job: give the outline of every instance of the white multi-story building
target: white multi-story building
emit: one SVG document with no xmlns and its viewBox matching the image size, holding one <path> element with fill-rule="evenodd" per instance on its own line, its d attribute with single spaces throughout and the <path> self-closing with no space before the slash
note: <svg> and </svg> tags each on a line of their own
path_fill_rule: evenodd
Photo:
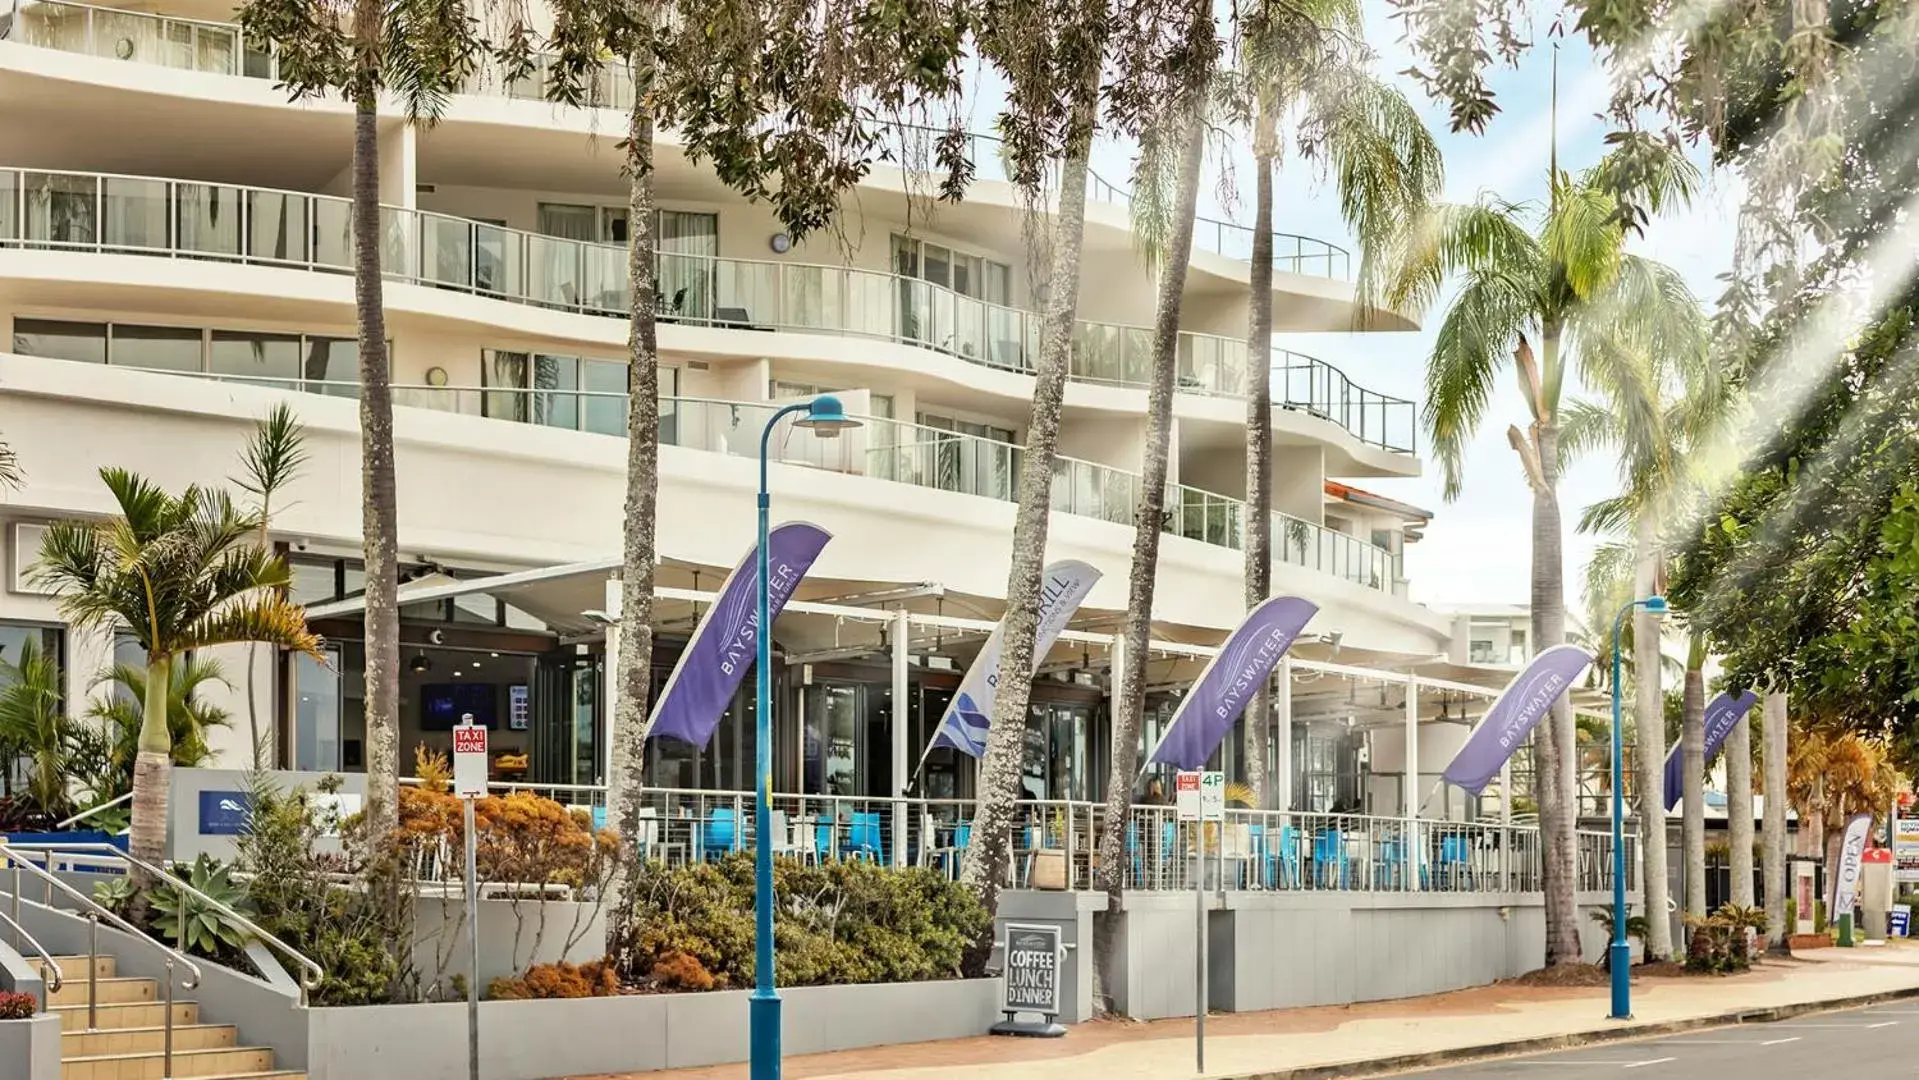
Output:
<svg viewBox="0 0 1919 1080">
<path fill-rule="evenodd" d="M 128 465 L 171 488 L 230 477 L 251 424 L 276 401 L 293 401 L 308 430 L 311 460 L 272 524 L 331 661 L 261 657 L 252 675 L 275 762 L 301 770 L 361 767 L 360 474 L 347 192 L 351 114 L 336 101 L 291 104 L 218 0 L 139 3 L 139 11 L 20 0 L 0 27 L 0 427 L 27 469 L 26 488 L 6 497 L 0 645 L 36 636 L 61 653 L 76 703 L 117 648 L 107 636 L 73 634 L 24 576 L 45 520 L 109 510 L 99 468 Z M 772 480 L 776 518 L 817 521 L 835 536 L 778 630 L 778 788 L 797 793 L 896 793 L 1001 603 L 1038 328 L 1019 205 L 984 137 L 976 145 L 980 177 L 960 205 L 927 206 L 901 171 L 880 167 L 848 197 L 843 234 L 789 242 L 765 207 L 744 202 L 666 140 L 657 156 L 662 420 L 660 678 L 709 597 L 751 543 L 756 436 L 772 405 L 833 390 L 866 425 L 833 443 L 781 437 Z M 619 551 L 624 459 L 626 198 L 613 110 L 555 108 L 529 88 L 478 84 L 429 129 L 382 121 L 381 152 L 403 573 L 403 752 L 447 743 L 446 722 L 463 710 L 495 719 L 504 779 L 590 786 L 604 782 L 607 750 L 603 609 Z M 1407 599 L 1401 555 L 1429 515 L 1364 491 L 1369 479 L 1417 475 L 1416 404 L 1371 391 L 1327 357 L 1274 354 L 1275 589 L 1320 603 L 1274 728 L 1280 781 L 1305 808 L 1360 804 L 1398 814 L 1443 766 L 1486 679 L 1436 660 L 1451 648 L 1452 621 Z M 1105 782 L 1109 690 L 1142 449 L 1154 279 L 1135 252 L 1123 185 L 1096 180 L 1088 210 L 1080 322 L 1063 424 L 1049 557 L 1088 559 L 1106 576 L 1040 673 L 1028 741 L 1028 789 L 1043 797 L 1096 798 Z M 1186 291 L 1157 615 L 1164 647 L 1145 657 L 1160 714 L 1240 613 L 1248 229 L 1209 220 L 1200 226 Z M 1353 260 L 1335 244 L 1283 234 L 1275 244 L 1274 323 L 1283 332 L 1344 330 L 1353 323 Z M 650 785 L 747 789 L 752 747 L 749 690 L 707 748 L 655 746 Z M 247 758 L 246 653 L 225 649 L 234 726 L 213 738 L 225 761 Z M 926 793 L 970 795 L 971 768 L 941 750 L 926 761 Z"/>
</svg>

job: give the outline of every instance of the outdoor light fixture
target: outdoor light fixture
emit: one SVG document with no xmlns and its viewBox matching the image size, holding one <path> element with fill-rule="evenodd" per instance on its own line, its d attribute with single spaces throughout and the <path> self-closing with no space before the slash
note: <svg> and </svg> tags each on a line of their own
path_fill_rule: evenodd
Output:
<svg viewBox="0 0 1919 1080">
<path fill-rule="evenodd" d="M 422 652 L 414 657 L 409 665 L 411 671 L 417 674 L 423 674 L 430 671 L 432 666 L 431 660 Z"/>
<path fill-rule="evenodd" d="M 755 865 L 755 988 L 749 1000 L 750 1080 L 781 1080 L 781 1003 L 775 984 L 773 847 L 771 820 L 772 732 L 771 683 L 771 632 L 768 546 L 770 507 L 768 469 L 770 440 L 777 424 L 790 414 L 805 413 L 793 426 L 806 428 L 823 438 L 836 438 L 841 431 L 861 424 L 845 414 L 839 398 L 822 394 L 807 402 L 788 405 L 774 412 L 767 420 L 760 440 L 756 568 L 757 586 L 756 730 Z M 810 683 L 810 667 L 803 681 Z"/>
<path fill-rule="evenodd" d="M 1611 738 L 1611 758 L 1613 873 L 1613 934 L 1608 956 L 1611 987 L 1611 1020 L 1631 1019 L 1630 996 L 1630 947 L 1628 935 L 1625 883 L 1626 868 L 1623 835 L 1624 805 L 1623 801 L 1622 638 L 1625 618 L 1637 608 L 1644 608 L 1655 620 L 1664 616 L 1668 609 L 1667 601 L 1660 594 L 1641 599 L 1635 599 L 1621 608 L 1614 620 L 1611 688 L 1613 719 Z M 1648 918 L 1666 916 L 1648 912 Z"/>
</svg>

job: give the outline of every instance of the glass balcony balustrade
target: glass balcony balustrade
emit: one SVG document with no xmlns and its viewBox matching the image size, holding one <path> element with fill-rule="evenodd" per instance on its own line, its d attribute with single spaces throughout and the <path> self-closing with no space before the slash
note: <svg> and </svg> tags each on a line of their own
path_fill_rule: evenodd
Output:
<svg viewBox="0 0 1919 1080">
<path fill-rule="evenodd" d="M 351 270 L 351 205 L 347 199 L 240 186 L 88 173 L 0 169 L 0 245 L 197 258 L 345 273 Z M 925 280 L 851 267 L 745 260 L 663 252 L 658 257 L 656 300 L 661 321 L 748 330 L 826 333 L 905 343 L 1003 371 L 1030 374 L 1039 351 L 1039 315 L 967 296 Z M 546 236 L 426 211 L 382 207 L 382 267 L 390 279 L 564 311 L 625 318 L 628 283 L 625 247 Z M 1276 349 L 1271 378 L 1275 407 L 1306 413 L 1340 426 L 1360 442 L 1402 454 L 1415 452 L 1414 403 L 1357 387 L 1336 368 L 1312 357 Z M 1084 383 L 1143 389 L 1149 382 L 1152 332 L 1145 328 L 1081 321 L 1075 335 L 1070 377 Z M 1242 339 L 1183 332 L 1178 344 L 1178 386 L 1183 392 L 1238 397 L 1244 382 L 1247 349 Z"/>
</svg>

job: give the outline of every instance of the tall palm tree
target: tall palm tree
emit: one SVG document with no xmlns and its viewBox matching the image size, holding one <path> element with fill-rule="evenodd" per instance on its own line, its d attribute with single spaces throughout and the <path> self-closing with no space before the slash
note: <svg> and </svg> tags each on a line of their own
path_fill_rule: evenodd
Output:
<svg viewBox="0 0 1919 1080">
<path fill-rule="evenodd" d="M 432 122 L 475 70 L 486 42 L 479 36 L 492 5 L 443 0 L 389 5 L 378 0 L 246 0 L 236 15 L 248 38 L 274 48 L 281 85 L 295 101 L 334 94 L 352 105 L 354 118 L 350 168 L 352 263 L 356 317 L 362 464 L 362 524 L 364 575 L 364 666 L 367 782 L 366 819 L 369 835 L 385 836 L 398 826 L 399 736 L 399 631 L 397 506 L 390 360 L 383 304 L 383 217 L 380 199 L 380 106 L 383 93 L 398 98 L 403 123 Z M 520 36 L 524 31 L 517 14 L 503 36 Z"/>
<path fill-rule="evenodd" d="M 1692 490 L 1683 466 L 1688 450 L 1713 433 L 1731 397 L 1706 348 L 1704 313 L 1697 315 L 1690 339 L 1676 333 L 1670 344 L 1681 347 L 1676 352 L 1644 358 L 1645 370 L 1635 391 L 1655 395 L 1651 401 L 1602 402 L 1588 399 L 1573 402 L 1566 411 L 1561 444 L 1562 457 L 1569 460 L 1583 452 L 1606 449 L 1616 452 L 1624 493 L 1588 508 L 1580 522 L 1582 532 L 1632 533 L 1630 591 L 1622 597 L 1616 585 L 1593 614 L 1596 631 L 1603 632 L 1619 609 L 1634 599 L 1663 593 L 1671 554 L 1661 537 L 1662 523 Z M 1669 958 L 1673 947 L 1670 921 L 1664 917 L 1668 896 L 1666 809 L 1663 772 L 1666 758 L 1662 638 L 1658 619 L 1637 609 L 1633 619 L 1633 677 L 1639 777 L 1637 788 L 1646 912 L 1652 913 L 1646 944 L 1649 959 Z M 1605 561 L 1618 569 L 1617 556 Z M 1595 582 L 1589 566 L 1588 587 Z"/>
<path fill-rule="evenodd" d="M 1299 122 L 1293 141 L 1301 157 L 1318 158 L 1337 175 L 1342 215 L 1359 236 L 1362 257 L 1359 292 L 1363 308 L 1405 236 L 1408 224 L 1422 219 L 1443 185 L 1443 160 L 1431 134 L 1402 93 L 1378 80 L 1371 71 L 1372 56 L 1360 41 L 1364 21 L 1354 0 L 1318 0 L 1289 8 L 1269 6 L 1248 15 L 1241 23 L 1238 70 L 1225 78 L 1240 113 L 1250 113 L 1255 177 L 1255 218 L 1250 269 L 1246 368 L 1246 518 L 1243 529 L 1245 602 L 1249 610 L 1269 598 L 1272 555 L 1271 512 L 1271 382 L 1274 171 L 1285 147 L 1284 120 L 1296 114 Z M 1244 769 L 1257 806 L 1266 804 L 1268 695 L 1263 687 L 1249 706 L 1242 732 Z"/>
<path fill-rule="evenodd" d="M 250 439 L 241 452 L 242 475 L 233 480 L 236 485 L 254 497 L 259 525 L 257 542 L 262 549 L 270 550 L 272 542 L 270 531 L 276 498 L 292 483 L 306 462 L 305 432 L 289 405 L 283 402 L 275 405 L 256 425 Z M 247 652 L 246 679 L 248 727 L 254 770 L 265 768 L 265 746 L 258 714 L 256 667 L 257 643 L 249 642 Z"/>
<path fill-rule="evenodd" d="M 1507 430 L 1533 495 L 1531 612 L 1533 642 L 1541 650 L 1566 640 L 1562 520 L 1558 501 L 1564 392 L 1569 375 L 1642 418 L 1654 411 L 1641 356 L 1665 354 L 1692 335 L 1698 308 L 1676 271 L 1625 251 L 1627 229 L 1604 180 L 1619 165 L 1610 158 L 1578 178 L 1550 167 L 1550 199 L 1543 209 L 1490 197 L 1437 210 L 1412 241 L 1402 269 L 1384 291 L 1387 302 L 1402 310 L 1424 310 L 1454 275 L 1462 280 L 1440 327 L 1427 368 L 1425 422 L 1451 499 L 1460 492 L 1465 449 L 1483 421 L 1498 377 L 1510 360 L 1518 375 L 1528 415 L 1528 425 Z M 1576 803 L 1572 753 L 1575 743 L 1570 705 L 1562 699 L 1535 744 L 1542 824 L 1546 837 L 1547 964 L 1578 963 L 1581 957 L 1573 893 Z M 1681 155 L 1660 159 L 1647 186 L 1652 210 L 1690 198 L 1698 174 Z"/>
<path fill-rule="evenodd" d="M 1789 801 L 1777 794 L 1788 790 L 1789 764 L 1788 694 L 1781 688 L 1769 688 L 1762 702 L 1763 776 L 1761 787 L 1766 794 L 1763 824 L 1763 854 L 1764 898 L 1772 950 L 1783 952 L 1796 928 L 1786 926 L 1787 866 L 1787 816 Z"/>
<path fill-rule="evenodd" d="M 320 657 L 320 641 L 306 626 L 304 611 L 282 595 L 290 576 L 284 559 L 253 544 L 258 516 L 240 511 L 224 492 L 194 486 L 175 497 L 128 470 L 110 468 L 100 471 L 119 514 L 103 521 L 62 520 L 49 526 L 33 579 L 56 594 L 63 615 L 76 630 L 123 628 L 146 650 L 145 698 L 133 775 L 132 855 L 152 863 L 164 858 L 173 735 L 167 719 L 174 660 L 191 651 L 253 641 Z"/>
</svg>

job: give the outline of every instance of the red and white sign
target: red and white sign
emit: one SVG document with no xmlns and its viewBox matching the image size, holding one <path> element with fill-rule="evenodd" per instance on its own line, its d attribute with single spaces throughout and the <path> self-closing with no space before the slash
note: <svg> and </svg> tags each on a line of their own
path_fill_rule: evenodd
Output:
<svg viewBox="0 0 1919 1080">
<path fill-rule="evenodd" d="M 483 726 L 471 724 L 470 717 L 464 717 L 465 722 L 453 728 L 453 778 L 455 795 L 465 798 L 485 797 L 488 775 L 488 730 Z"/>
</svg>

